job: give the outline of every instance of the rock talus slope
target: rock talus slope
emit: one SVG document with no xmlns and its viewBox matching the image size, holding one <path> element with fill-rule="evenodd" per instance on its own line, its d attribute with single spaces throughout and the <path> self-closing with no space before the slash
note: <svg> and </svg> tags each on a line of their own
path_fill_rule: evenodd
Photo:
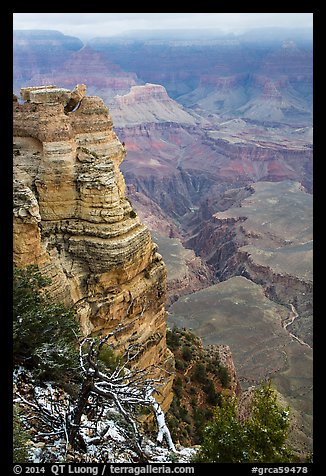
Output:
<svg viewBox="0 0 326 476">
<path fill-rule="evenodd" d="M 54 298 L 76 308 L 83 334 L 105 335 L 121 322 L 127 324 L 125 331 L 121 332 L 113 345 L 119 353 L 132 343 L 139 349 L 138 366 L 157 365 L 159 376 L 163 378 L 161 401 L 163 408 L 168 408 L 172 398 L 171 388 L 173 379 L 174 360 L 166 345 L 166 314 L 164 307 L 166 292 L 166 268 L 148 229 L 142 224 L 125 195 L 125 183 L 119 167 L 127 152 L 112 129 L 112 122 L 107 108 L 99 97 L 85 95 L 85 88 L 77 87 L 74 91 L 53 87 L 22 88 L 21 93 L 24 103 L 20 104 L 15 95 L 13 107 L 14 125 L 14 261 L 17 266 L 38 264 L 42 273 L 51 278 L 50 290 Z"/>
</svg>

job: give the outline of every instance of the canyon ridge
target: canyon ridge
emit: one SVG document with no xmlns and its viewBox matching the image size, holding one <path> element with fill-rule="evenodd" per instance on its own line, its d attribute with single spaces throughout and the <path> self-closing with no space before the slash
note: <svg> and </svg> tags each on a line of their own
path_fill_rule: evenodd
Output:
<svg viewBox="0 0 326 476">
<path fill-rule="evenodd" d="M 112 117 L 110 137 L 118 136 L 113 152 L 118 193 L 124 210 L 114 225 L 118 242 L 120 226 L 131 226 L 130 241 L 149 253 L 137 270 L 144 274 L 151 262 L 153 267 L 153 289 L 156 274 L 162 283 L 167 278 L 168 326 L 175 324 L 193 328 L 205 343 L 227 343 L 232 350 L 241 384 L 245 387 L 269 377 L 298 413 L 296 440 L 305 452 L 312 448 L 312 181 L 312 51 L 310 39 L 293 31 L 291 39 L 280 31 L 279 37 L 258 42 L 259 32 L 232 38 L 183 39 L 147 38 L 95 38 L 84 44 L 78 39 L 55 32 L 20 32 L 14 35 L 14 89 L 17 95 L 20 87 L 57 84 L 71 91 L 76 83 L 86 83 L 89 93 L 102 98 Z M 37 161 L 48 148 L 34 143 L 28 156 L 28 171 L 19 163 L 27 142 L 21 137 L 16 140 L 15 159 L 20 167 L 19 180 L 31 189 L 25 195 L 37 209 L 45 211 L 41 229 L 45 236 L 47 253 L 59 253 L 72 275 L 60 273 L 73 289 L 75 302 L 86 307 L 80 314 L 91 316 L 96 306 L 88 294 L 92 288 L 104 303 L 106 274 L 92 258 L 89 273 L 105 277 L 80 291 L 83 273 L 78 267 L 78 249 L 104 251 L 98 243 L 108 239 L 105 223 L 106 210 L 92 222 L 102 230 L 100 237 L 75 222 L 88 217 L 84 207 L 89 208 L 83 184 L 73 185 L 76 170 L 83 178 L 88 168 L 98 165 L 100 147 L 79 142 L 77 120 L 82 111 L 78 109 L 69 116 L 77 115 L 69 126 L 78 132 L 75 146 L 79 159 L 63 165 L 67 171 L 61 172 L 53 165 L 58 184 L 63 172 L 67 189 L 58 191 L 58 201 L 47 209 L 45 196 L 38 181 L 30 188 L 37 175 L 50 181 L 50 190 L 61 189 L 45 172 L 44 161 Z M 54 212 L 65 195 L 69 203 L 69 218 L 59 218 L 60 223 L 54 230 Z M 161 297 L 154 311 L 163 330 L 163 308 L 166 297 Z M 151 240 L 148 229 L 152 232 L 159 249 L 150 255 Z M 166 265 L 167 275 L 163 265 L 153 264 L 159 251 Z M 127 196 L 139 218 L 127 218 L 130 208 Z M 103 326 L 103 315 L 99 310 L 94 326 Z M 20 220 L 40 220 L 28 214 Z M 57 282 L 58 295 L 67 299 Z M 163 337 L 160 342 L 163 361 L 164 347 Z M 72 215 L 72 208 L 82 215 Z M 49 62 L 49 50 L 54 61 Z M 121 162 L 126 150 L 127 158 Z"/>
</svg>

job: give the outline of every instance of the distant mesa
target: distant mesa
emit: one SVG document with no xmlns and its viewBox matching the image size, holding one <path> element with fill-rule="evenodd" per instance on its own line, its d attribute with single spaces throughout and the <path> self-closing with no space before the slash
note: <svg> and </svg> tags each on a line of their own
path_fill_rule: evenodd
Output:
<svg viewBox="0 0 326 476">
<path fill-rule="evenodd" d="M 163 123 L 195 125 L 197 120 L 179 104 L 169 97 L 163 85 L 147 83 L 144 85 L 138 85 L 132 86 L 129 92 L 124 95 L 117 95 L 111 103 L 110 110 L 113 116 L 116 127 L 121 127 L 126 125 L 130 126 L 143 123 Z"/>
</svg>

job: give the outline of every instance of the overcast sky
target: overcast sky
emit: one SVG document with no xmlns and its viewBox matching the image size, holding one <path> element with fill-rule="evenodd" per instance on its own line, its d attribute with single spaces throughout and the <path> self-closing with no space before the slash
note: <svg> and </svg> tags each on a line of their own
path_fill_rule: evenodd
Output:
<svg viewBox="0 0 326 476">
<path fill-rule="evenodd" d="M 51 29 L 58 30 L 65 34 L 88 38 L 96 36 L 109 36 L 133 30 L 178 29 L 190 29 L 215 28 L 227 33 L 232 32 L 239 33 L 253 28 L 272 27 L 312 27 L 313 13 L 14 13 L 14 29 Z"/>
</svg>

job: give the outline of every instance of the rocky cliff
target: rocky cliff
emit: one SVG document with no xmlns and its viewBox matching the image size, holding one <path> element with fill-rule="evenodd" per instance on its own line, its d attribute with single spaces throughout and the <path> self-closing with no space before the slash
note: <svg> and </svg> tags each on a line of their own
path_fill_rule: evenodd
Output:
<svg viewBox="0 0 326 476">
<path fill-rule="evenodd" d="M 106 106 L 98 96 L 85 96 L 85 86 L 79 85 L 74 91 L 53 87 L 21 88 L 22 103 L 14 96 L 13 112 L 14 148 L 14 261 L 17 266 L 37 264 L 43 274 L 51 278 L 50 290 L 54 299 L 75 307 L 83 334 L 106 334 L 121 322 L 129 325 L 113 344 L 118 353 L 132 343 L 140 350 L 137 366 L 142 367 L 154 364 L 160 369 L 156 371 L 163 380 L 161 401 L 165 410 L 171 403 L 174 360 L 166 345 L 166 313 L 164 309 L 166 290 L 166 268 L 148 229 L 142 224 L 125 195 L 125 183 L 119 167 L 127 152 L 112 129 L 112 122 Z"/>
</svg>

